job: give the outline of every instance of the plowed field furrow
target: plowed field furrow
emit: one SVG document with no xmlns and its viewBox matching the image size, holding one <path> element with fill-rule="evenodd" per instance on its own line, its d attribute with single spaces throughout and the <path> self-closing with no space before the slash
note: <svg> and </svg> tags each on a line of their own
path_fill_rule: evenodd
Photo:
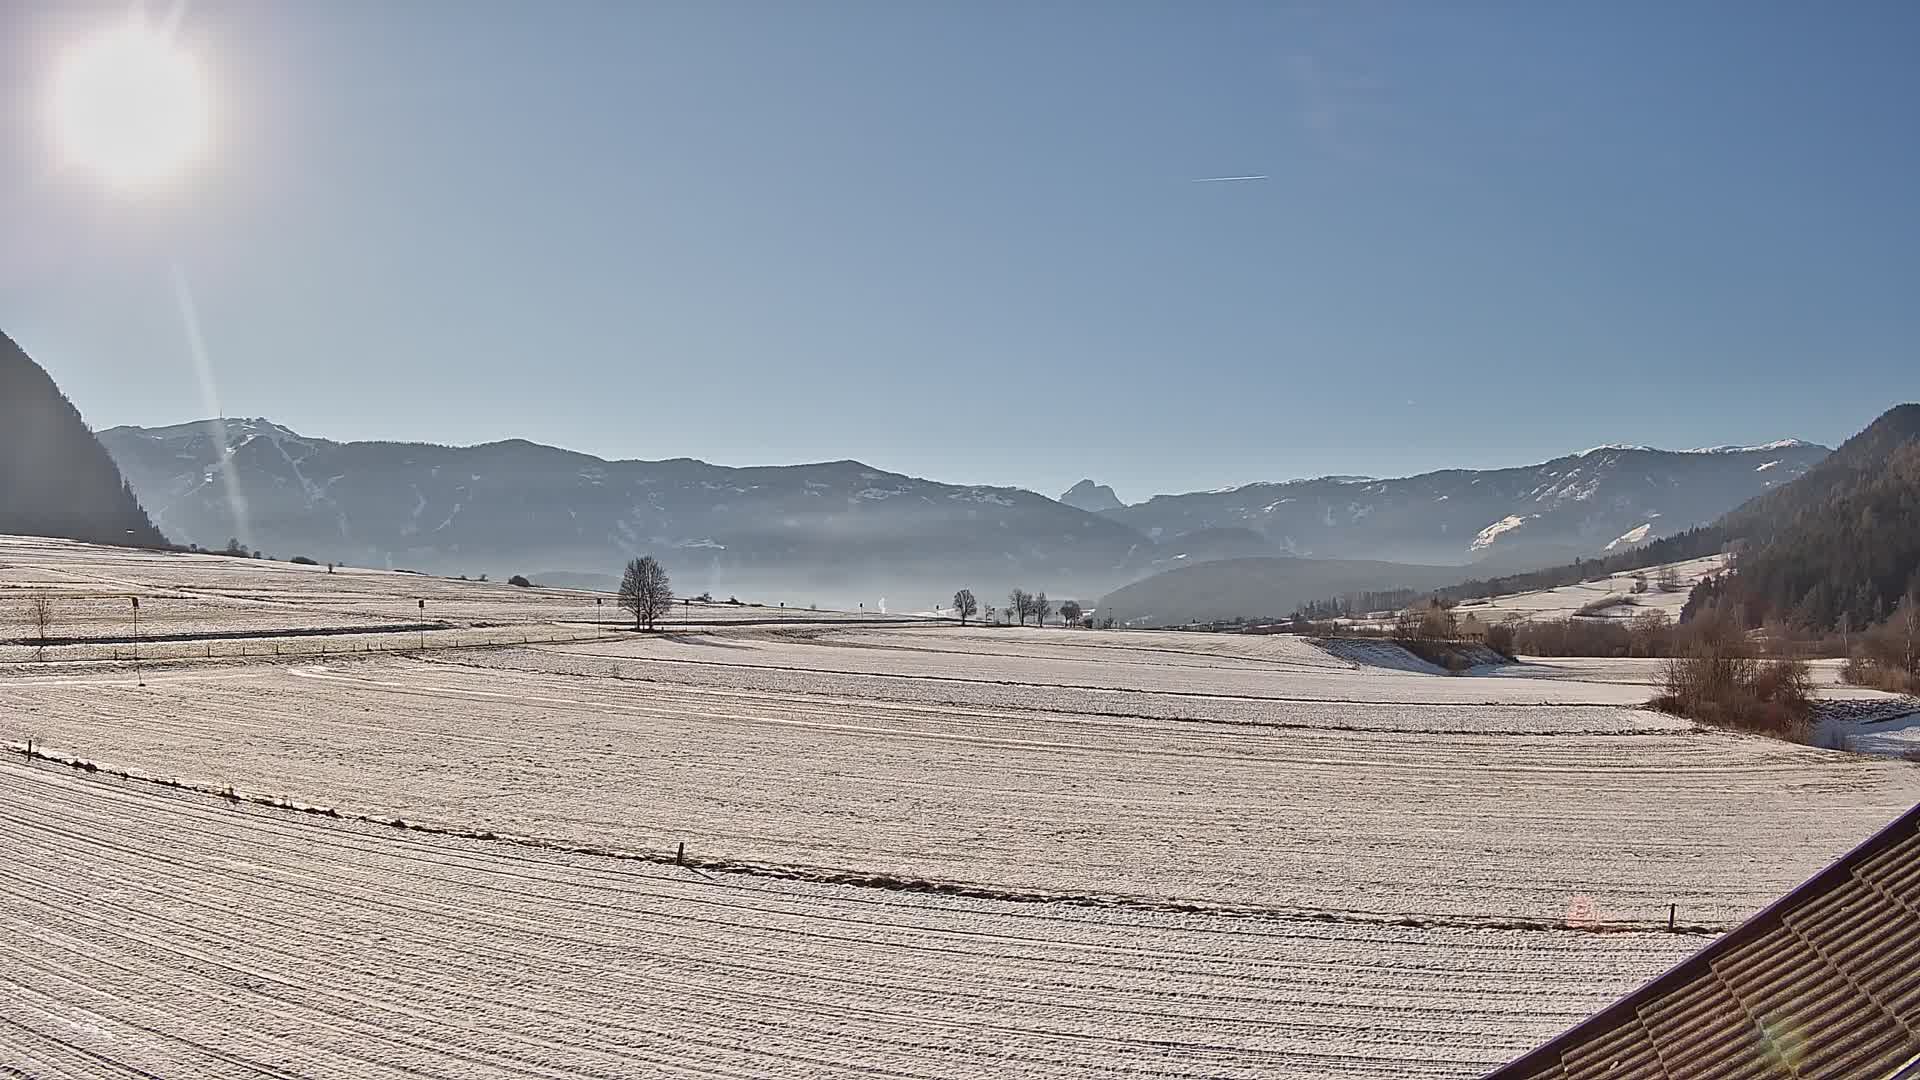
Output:
<svg viewBox="0 0 1920 1080">
<path fill-rule="evenodd" d="M 1341 730 L 1344 717 L 1394 706 L 1272 705 L 1307 728 L 1284 729 L 954 707 L 815 694 L 702 688 L 409 661 L 379 661 L 322 668 L 268 668 L 252 679 L 180 677 L 148 687 L 0 684 L 2 733 L 116 765 L 412 820 L 658 852 L 684 842 L 704 856 L 926 878 L 995 888 L 1076 892 L 1298 910 L 1360 911 L 1382 917 L 1556 920 L 1582 904 L 1604 918 L 1653 922 L 1678 903 L 1683 921 L 1724 925 L 1761 906 L 1920 794 L 1912 769 L 1751 738 L 1655 726 L 1633 737 L 1500 735 L 1522 709 L 1472 711 L 1483 731 L 1449 735 Z M 1641 714 L 1583 710 L 1628 731 Z"/>
<path fill-rule="evenodd" d="M 1514 1040 L 1510 1026 L 1561 1024 L 1579 1009 L 1531 1010 L 1504 985 L 1544 936 L 1575 946 L 1575 934 L 1439 932 L 1113 912 L 1038 916 L 1017 903 L 868 896 L 864 890 L 757 882 L 737 888 L 685 871 L 338 823 L 59 769 L 0 762 L 0 809 L 12 826 L 0 841 L 0 970 L 11 989 L 0 1015 L 23 1030 L 18 1043 L 75 1076 L 156 1075 L 387 1077 L 705 1076 L 1103 1076 L 1129 1064 L 1169 1077 L 1366 1074 L 1373 1058 L 1351 1039 L 1354 1019 L 1427 1048 L 1390 1075 L 1425 1076 L 1436 1065 L 1464 1072 Z M 1663 935 L 1608 935 L 1613 958 L 1583 965 L 1588 983 L 1620 985 L 1685 946 Z M 111 1065 L 63 1047 L 78 1017 L 91 1024 Z M 1508 1007 L 1461 1006 L 1461 981 L 1483 985 Z M 1522 964 L 1538 980 L 1553 966 Z"/>
<path fill-rule="evenodd" d="M 645 636 L 594 625 L 591 594 L 0 537 L 0 601 L 46 591 L 83 646 L 0 645 L 0 743 L 31 740 L 42 757 L 0 751 L 0 1077 L 85 1080 L 733 1080 L 985 1080 L 1469 1078 L 1539 1042 L 1694 951 L 1920 799 L 1920 768 L 1704 729 L 1640 709 L 1656 669 L 1647 660 L 1532 664 L 1449 679 L 1386 644 L 1342 654 L 1298 638 L 892 625 L 856 616 L 696 604 L 706 629 Z M 314 630 L 444 621 L 420 654 L 349 657 Z M 120 630 L 130 593 L 144 594 L 143 630 L 191 636 L 136 672 Z M 362 648 L 417 650 L 417 634 L 355 636 Z"/>
</svg>

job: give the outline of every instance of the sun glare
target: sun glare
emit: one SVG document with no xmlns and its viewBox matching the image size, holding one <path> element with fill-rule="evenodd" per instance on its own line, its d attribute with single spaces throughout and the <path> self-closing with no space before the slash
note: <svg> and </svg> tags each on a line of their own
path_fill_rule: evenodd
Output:
<svg viewBox="0 0 1920 1080">
<path fill-rule="evenodd" d="M 204 149 L 209 137 L 209 106 L 206 83 L 194 58 L 140 21 L 131 22 L 73 47 L 61 60 L 52 95 L 52 127 L 64 161 L 87 169 L 117 188 L 135 188 L 166 180 L 184 170 Z"/>
</svg>

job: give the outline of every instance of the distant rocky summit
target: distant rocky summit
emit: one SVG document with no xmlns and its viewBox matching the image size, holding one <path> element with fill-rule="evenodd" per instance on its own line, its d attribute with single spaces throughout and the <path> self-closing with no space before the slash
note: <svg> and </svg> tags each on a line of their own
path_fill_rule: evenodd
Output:
<svg viewBox="0 0 1920 1080">
<path fill-rule="evenodd" d="M 1096 484 L 1092 479 L 1083 479 L 1060 496 L 1058 501 L 1084 511 L 1095 513 L 1119 509 L 1124 506 L 1110 486 Z"/>
</svg>

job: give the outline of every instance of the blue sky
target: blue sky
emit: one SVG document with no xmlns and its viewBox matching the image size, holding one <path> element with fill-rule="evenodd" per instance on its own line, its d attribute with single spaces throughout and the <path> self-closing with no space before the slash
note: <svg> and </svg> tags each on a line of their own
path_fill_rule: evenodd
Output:
<svg viewBox="0 0 1920 1080">
<path fill-rule="evenodd" d="M 617 458 L 691 456 L 735 465 L 854 457 L 914 475 L 1057 491 L 1086 474 L 1127 498 L 1264 479 L 1518 464 L 1608 441 L 1683 446 L 1798 436 L 1834 443 L 1920 388 L 1920 6 L 1909 3 L 1015 3 L 191 3 L 179 30 L 217 88 L 213 151 L 189 177 L 133 195 L 111 193 L 52 164 L 40 103 L 58 51 L 127 8 L 28 0 L 0 6 L 0 325 L 49 368 L 94 425 L 175 423 L 205 414 L 170 270 L 190 283 L 224 413 L 267 416 L 312 435 L 467 443 L 519 436 Z M 1268 181 L 1196 184 L 1194 178 L 1246 174 Z"/>
</svg>

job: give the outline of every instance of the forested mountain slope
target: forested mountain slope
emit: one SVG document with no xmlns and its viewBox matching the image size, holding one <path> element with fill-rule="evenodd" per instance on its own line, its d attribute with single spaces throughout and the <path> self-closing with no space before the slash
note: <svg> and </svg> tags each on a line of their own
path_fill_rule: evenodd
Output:
<svg viewBox="0 0 1920 1080">
<path fill-rule="evenodd" d="M 1904 596 L 1920 590 L 1920 404 L 1906 404 L 1889 411 L 1797 482 L 1757 499 L 1728 515 L 1721 528 L 1745 545 L 1733 575 L 1695 598 L 1696 605 L 1710 600 L 1738 605 L 1749 624 L 1779 617 L 1811 630 L 1858 629 L 1888 616 Z"/>
<path fill-rule="evenodd" d="M 0 332 L 0 533 L 62 537 L 99 543 L 157 546 L 167 542 L 142 509 L 112 460 L 49 375 L 10 338 Z"/>
<path fill-rule="evenodd" d="M 1810 631 L 1865 627 L 1896 608 L 1901 596 L 1920 587 L 1920 404 L 1904 404 L 1891 409 L 1796 480 L 1745 502 L 1711 525 L 1657 541 L 1616 557 L 1564 565 L 1529 573 L 1477 580 L 1443 590 L 1450 598 L 1465 599 L 1556 586 L 1607 573 L 1675 562 L 1730 549 L 1738 552 L 1734 572 L 1719 583 L 1701 586 L 1688 611 L 1708 602 L 1736 605 L 1749 626 L 1773 619 L 1787 619 Z"/>
</svg>

